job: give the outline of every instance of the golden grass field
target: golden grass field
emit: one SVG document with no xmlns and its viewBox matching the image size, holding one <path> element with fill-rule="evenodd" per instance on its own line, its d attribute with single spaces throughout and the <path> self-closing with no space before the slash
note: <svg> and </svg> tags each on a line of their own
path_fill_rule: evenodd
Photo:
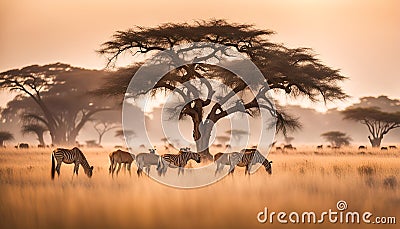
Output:
<svg viewBox="0 0 400 229">
<path fill-rule="evenodd" d="M 400 221 L 400 151 L 375 151 L 367 150 L 364 155 L 357 150 L 323 151 L 314 152 L 312 148 L 284 153 L 272 152 L 268 158 L 273 161 L 273 173 L 270 177 L 262 167 L 252 176 L 244 176 L 244 168 L 237 168 L 233 177 L 229 176 L 214 184 L 201 188 L 188 190 L 172 188 L 154 181 L 146 176 L 139 178 L 135 175 L 136 166 L 132 166 L 132 176 L 122 173 L 113 179 L 108 173 L 108 153 L 112 150 L 89 150 L 82 148 L 89 162 L 95 167 L 93 177 L 87 178 L 81 167 L 79 177 L 72 178 L 73 165 L 61 165 L 61 176 L 52 181 L 50 177 L 51 162 L 50 157 L 51 149 L 34 149 L 26 150 L 4 149 L 0 150 L 0 228 L 172 228 L 272 228 L 286 226 L 277 222 L 261 224 L 256 221 L 256 214 L 267 206 L 270 211 L 300 212 L 309 211 L 321 212 L 330 209 L 336 210 L 336 201 L 345 200 L 348 205 L 348 209 L 361 212 L 370 211 L 376 216 L 396 216 Z M 357 225 L 335 224 L 324 223 L 323 228 L 332 228 L 378 226 L 361 224 Z M 396 228 L 396 225 L 379 225 L 385 228 Z M 311 226 L 320 228 L 322 225 L 308 225 L 300 224 L 299 226 Z"/>
</svg>

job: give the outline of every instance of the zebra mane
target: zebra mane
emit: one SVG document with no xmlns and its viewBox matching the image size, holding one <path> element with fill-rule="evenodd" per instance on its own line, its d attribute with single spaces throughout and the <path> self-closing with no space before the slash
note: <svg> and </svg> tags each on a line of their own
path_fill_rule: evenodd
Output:
<svg viewBox="0 0 400 229">
<path fill-rule="evenodd" d="M 87 161 L 86 157 L 85 156 L 81 150 L 77 147 L 74 147 L 73 150 L 77 150 L 80 154 L 83 159 Z"/>
</svg>

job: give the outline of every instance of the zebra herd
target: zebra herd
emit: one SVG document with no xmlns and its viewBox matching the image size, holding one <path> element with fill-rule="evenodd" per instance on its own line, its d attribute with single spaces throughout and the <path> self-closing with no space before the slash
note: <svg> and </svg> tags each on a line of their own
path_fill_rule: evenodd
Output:
<svg viewBox="0 0 400 229">
<path fill-rule="evenodd" d="M 122 166 L 129 171 L 131 175 L 131 165 L 135 159 L 137 166 L 137 175 L 141 177 L 143 169 L 149 174 L 151 166 L 156 166 L 159 177 L 166 174 L 168 168 L 178 168 L 178 175 L 184 174 L 184 168 L 187 164 L 189 160 L 193 160 L 199 164 L 201 161 L 201 157 L 199 153 L 190 151 L 190 148 L 181 148 L 178 154 L 169 154 L 159 155 L 155 153 L 155 149 L 149 149 L 150 153 L 140 153 L 136 156 L 128 152 L 119 149 L 109 154 L 110 164 L 109 173 L 113 176 L 116 169 L 117 169 L 116 173 L 118 174 Z M 215 175 L 223 170 L 225 165 L 230 165 L 229 171 L 232 175 L 236 166 L 245 167 L 245 174 L 250 174 L 251 168 L 254 165 L 258 163 L 262 164 L 265 168 L 268 174 L 272 174 L 272 161 L 268 161 L 258 150 L 253 148 L 251 149 L 244 149 L 239 152 L 225 153 L 218 153 L 213 157 L 217 167 L 215 171 Z M 78 176 L 79 164 L 83 167 L 85 174 L 90 178 L 93 173 L 93 166 L 90 166 L 86 158 L 80 149 L 76 147 L 72 149 L 57 148 L 53 151 L 51 156 L 52 160 L 51 177 L 53 180 L 56 172 L 60 175 L 60 168 L 63 161 L 66 164 L 75 164 L 73 172 Z"/>
</svg>

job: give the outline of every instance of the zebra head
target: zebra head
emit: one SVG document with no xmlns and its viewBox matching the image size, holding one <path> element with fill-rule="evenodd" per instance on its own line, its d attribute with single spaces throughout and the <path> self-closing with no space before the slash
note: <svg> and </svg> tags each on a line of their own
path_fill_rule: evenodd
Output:
<svg viewBox="0 0 400 229">
<path fill-rule="evenodd" d="M 187 153 L 189 157 L 187 158 L 195 160 L 198 164 L 199 163 L 201 162 L 201 157 L 199 153 L 190 151 L 182 151 L 182 153 Z"/>
<path fill-rule="evenodd" d="M 270 164 L 274 163 L 272 161 L 268 161 L 266 158 L 263 163 L 263 164 L 265 168 L 267 173 L 271 175 L 272 173 L 272 165 Z"/>
<path fill-rule="evenodd" d="M 93 173 L 93 166 L 90 166 L 88 170 L 87 168 L 86 175 L 90 178 L 91 178 Z"/>
</svg>

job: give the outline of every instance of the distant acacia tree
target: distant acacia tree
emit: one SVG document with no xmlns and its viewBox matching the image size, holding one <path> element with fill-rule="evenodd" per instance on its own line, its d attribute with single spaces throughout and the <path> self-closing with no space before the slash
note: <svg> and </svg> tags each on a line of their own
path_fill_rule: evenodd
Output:
<svg viewBox="0 0 400 229">
<path fill-rule="evenodd" d="M 136 134 L 133 130 L 125 130 L 125 133 L 122 129 L 121 130 L 117 130 L 115 131 L 115 135 L 113 136 L 117 137 L 124 138 L 124 132 L 125 134 L 125 136 L 129 138 L 133 138 L 137 135 Z"/>
<path fill-rule="evenodd" d="M 110 130 L 118 128 L 118 126 L 113 123 L 109 123 L 105 121 L 99 120 L 100 121 L 96 121 L 94 125 L 94 128 L 98 134 L 99 137 L 98 140 L 97 144 L 100 145 L 101 145 L 102 139 L 105 133 L 109 132 Z"/>
<path fill-rule="evenodd" d="M 295 138 L 290 136 L 284 136 L 284 140 L 286 144 L 291 144 L 292 142 Z"/>
<path fill-rule="evenodd" d="M 346 119 L 357 121 L 367 126 L 368 130 L 371 135 L 367 137 L 373 147 L 379 147 L 381 144 L 383 138 L 389 131 L 400 127 L 400 111 L 391 113 L 392 112 L 385 112 L 376 107 L 372 107 L 366 108 L 359 107 L 355 108 L 349 108 L 343 111 L 344 117 Z"/>
<path fill-rule="evenodd" d="M 230 139 L 230 137 L 226 136 L 216 136 L 216 138 L 215 136 L 216 140 L 222 144 L 226 144 Z"/>
<path fill-rule="evenodd" d="M 9 132 L 5 131 L 0 131 L 0 146 L 3 147 L 4 147 L 4 143 L 5 141 L 9 141 L 14 139 L 13 135 Z"/>
<path fill-rule="evenodd" d="M 232 130 L 227 130 L 225 133 L 232 135 L 232 137 L 234 140 L 239 142 L 242 138 L 244 136 L 250 134 L 247 131 L 243 130 L 234 129 Z"/>
<path fill-rule="evenodd" d="M 330 142 L 331 145 L 335 147 L 347 146 L 351 143 L 350 142 L 352 139 L 344 133 L 339 131 L 331 131 L 321 134 L 321 135 L 326 141 Z"/>
<path fill-rule="evenodd" d="M 22 127 L 22 133 L 25 134 L 32 134 L 32 133 L 36 135 L 40 145 L 45 146 L 44 137 L 44 133 L 49 130 L 44 126 L 40 124 L 27 124 Z"/>
<path fill-rule="evenodd" d="M 91 70 L 84 69 L 61 63 L 55 63 L 41 66 L 37 65 L 33 65 L 18 69 L 14 69 L 0 73 L 0 89 L 5 89 L 19 93 L 13 100 L 8 103 L 6 108 L 2 112 L 2 116 L 7 118 L 10 122 L 23 116 L 32 123 L 39 123 L 44 126 L 49 130 L 53 145 L 71 145 L 75 144 L 77 136 L 84 125 L 91 119 L 94 114 L 111 108 L 109 100 L 102 98 L 100 99 L 93 96 L 89 96 L 88 92 L 97 88 L 101 83 L 102 78 L 107 74 L 103 71 Z"/>
<path fill-rule="evenodd" d="M 313 101 L 328 101 L 347 98 L 342 89 L 336 84 L 346 78 L 339 73 L 340 72 L 321 63 L 309 48 L 288 48 L 280 44 L 271 42 L 268 37 L 274 33 L 269 30 L 257 29 L 253 25 L 230 23 L 224 20 L 197 21 L 193 24 L 183 23 L 169 23 L 150 28 L 138 26 L 124 31 L 115 32 L 113 39 L 103 44 L 99 52 L 107 56 L 109 65 L 113 65 L 119 56 L 127 54 L 151 56 L 157 52 L 167 50 L 176 45 L 194 45 L 193 42 L 204 42 L 222 45 L 229 47 L 251 59 L 262 73 L 265 78 L 264 82 L 258 86 L 259 90 L 251 99 L 247 100 L 249 86 L 238 76 L 229 71 L 218 67 L 200 63 L 184 65 L 178 69 L 167 74 L 157 82 L 153 82 L 152 79 L 140 79 L 145 85 L 156 85 L 149 91 L 139 91 L 135 96 L 151 92 L 169 91 L 179 93 L 183 100 L 188 102 L 179 109 L 179 118 L 190 117 L 193 123 L 193 138 L 196 142 L 196 147 L 204 157 L 211 158 L 208 148 L 212 130 L 215 123 L 233 113 L 238 112 L 253 116 L 258 114 L 261 109 L 271 109 L 267 105 L 261 104 L 257 101 L 267 101 L 266 94 L 269 90 L 281 91 L 291 97 L 304 96 Z M 130 80 L 141 64 L 137 63 L 129 67 L 120 69 L 98 92 L 102 94 L 113 95 L 124 95 Z M 277 123 L 277 131 L 286 131 L 287 127 L 294 129 L 299 126 L 297 121 L 281 110 L 276 113 Z M 212 102 L 210 99 L 219 89 L 210 82 L 210 78 L 230 87 L 232 91 L 217 102 Z M 222 50 L 215 49 L 208 55 L 195 57 L 199 60 L 206 61 L 214 58 L 218 59 L 217 53 Z M 191 85 L 190 80 L 198 79 L 203 86 L 200 93 L 195 85 Z M 227 102 L 234 96 L 238 96 L 242 100 L 232 105 Z M 207 99 L 190 99 L 192 95 L 205 94 Z M 189 85 L 185 91 L 179 91 L 179 85 Z M 234 61 L 231 66 L 239 66 Z"/>
</svg>

